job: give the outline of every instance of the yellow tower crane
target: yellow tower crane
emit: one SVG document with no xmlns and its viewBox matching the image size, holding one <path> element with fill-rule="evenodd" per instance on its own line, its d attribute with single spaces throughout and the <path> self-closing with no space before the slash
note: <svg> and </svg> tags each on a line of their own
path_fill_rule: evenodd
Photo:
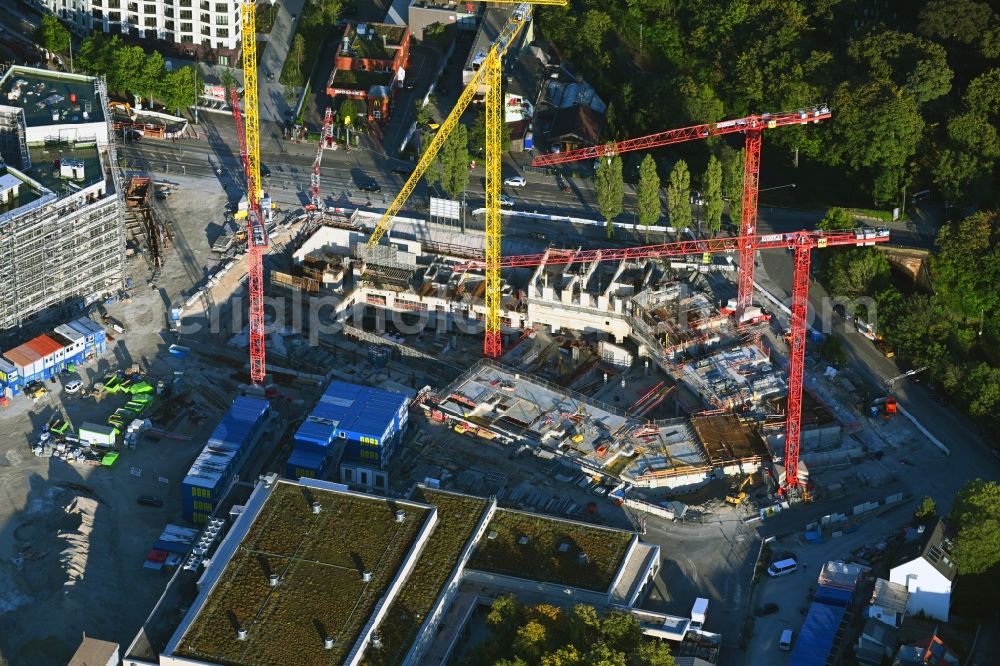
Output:
<svg viewBox="0 0 1000 666">
<path fill-rule="evenodd" d="M 500 332 L 501 283 L 500 270 L 502 227 L 500 211 L 503 110 L 502 95 L 502 59 L 508 49 L 530 18 L 532 5 L 566 6 L 569 0 L 500 0 L 501 3 L 517 5 L 480 66 L 433 138 L 411 174 L 392 203 L 381 217 L 368 241 L 369 248 L 377 247 L 395 217 L 437 155 L 446 140 L 481 87 L 486 88 L 486 139 L 485 152 L 486 184 L 485 188 L 486 210 L 485 232 L 486 236 L 486 262 L 484 355 L 494 358 L 499 357 L 502 347 Z"/>
</svg>

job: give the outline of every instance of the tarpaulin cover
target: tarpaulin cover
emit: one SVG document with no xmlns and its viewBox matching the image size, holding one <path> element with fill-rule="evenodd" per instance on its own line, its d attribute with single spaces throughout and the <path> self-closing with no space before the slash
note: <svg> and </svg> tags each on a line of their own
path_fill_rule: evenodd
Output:
<svg viewBox="0 0 1000 666">
<path fill-rule="evenodd" d="M 814 601 L 810 606 L 806 617 L 795 643 L 789 662 L 789 666 L 825 666 L 829 654 L 837 631 L 846 609 L 842 607 Z"/>
</svg>

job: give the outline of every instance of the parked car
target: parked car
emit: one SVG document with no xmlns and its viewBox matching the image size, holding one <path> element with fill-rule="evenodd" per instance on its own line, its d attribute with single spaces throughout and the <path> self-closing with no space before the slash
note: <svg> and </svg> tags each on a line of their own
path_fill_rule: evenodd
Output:
<svg viewBox="0 0 1000 666">
<path fill-rule="evenodd" d="M 508 195 L 504 194 L 500 194 L 500 205 L 507 207 L 515 205 L 514 199 Z"/>
<path fill-rule="evenodd" d="M 797 570 L 797 563 L 796 559 L 790 557 L 779 560 L 771 564 L 767 571 L 768 575 L 772 577 L 778 577 L 790 574 Z"/>
<path fill-rule="evenodd" d="M 78 392 L 83 386 L 83 382 L 79 379 L 74 379 L 67 383 L 64 388 L 65 392 L 71 394 Z"/>
<path fill-rule="evenodd" d="M 522 176 L 515 176 L 506 178 L 503 182 L 505 186 L 516 187 L 524 187 L 526 184 L 526 179 Z"/>
<path fill-rule="evenodd" d="M 374 193 L 381 192 L 381 188 L 379 184 L 373 179 L 359 184 L 359 189 L 365 192 Z"/>
<path fill-rule="evenodd" d="M 138 498 L 137 503 L 144 506 L 157 507 L 163 507 L 163 501 L 156 497 L 145 495 Z"/>
</svg>

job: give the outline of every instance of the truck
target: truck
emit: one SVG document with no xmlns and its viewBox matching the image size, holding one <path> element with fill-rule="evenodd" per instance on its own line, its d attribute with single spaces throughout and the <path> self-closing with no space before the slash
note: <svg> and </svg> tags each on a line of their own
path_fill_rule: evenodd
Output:
<svg viewBox="0 0 1000 666">
<path fill-rule="evenodd" d="M 691 611 L 691 616 L 690 629 L 701 629 L 707 620 L 707 616 L 709 600 L 706 598 L 697 597 L 693 605 Z"/>
</svg>

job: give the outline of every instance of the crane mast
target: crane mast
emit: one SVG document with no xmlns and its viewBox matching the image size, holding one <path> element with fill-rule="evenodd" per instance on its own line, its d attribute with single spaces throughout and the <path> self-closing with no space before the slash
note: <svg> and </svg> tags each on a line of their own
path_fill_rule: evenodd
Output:
<svg viewBox="0 0 1000 666">
<path fill-rule="evenodd" d="M 261 208 L 258 93 L 256 63 L 255 0 L 243 0 L 240 6 L 242 45 L 242 61 L 244 73 L 244 119 L 241 115 L 238 95 L 235 90 L 231 91 L 234 118 L 241 146 L 241 154 L 246 182 L 247 208 L 247 257 L 249 302 L 248 307 L 249 330 L 250 372 L 251 384 L 263 386 L 266 366 L 266 346 L 264 324 L 263 256 L 268 246 L 268 239 Z"/>
<path fill-rule="evenodd" d="M 333 112 L 331 107 L 327 107 L 324 116 L 324 121 L 317 151 L 312 168 L 310 187 L 310 201 L 309 208 L 314 212 L 323 210 L 321 190 L 321 163 L 324 150 L 333 145 Z"/>
</svg>

